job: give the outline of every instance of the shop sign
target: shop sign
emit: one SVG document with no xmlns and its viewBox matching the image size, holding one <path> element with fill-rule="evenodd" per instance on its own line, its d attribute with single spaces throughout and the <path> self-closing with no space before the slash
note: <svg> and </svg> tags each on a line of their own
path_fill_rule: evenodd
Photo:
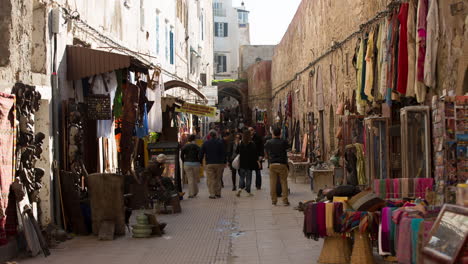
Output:
<svg viewBox="0 0 468 264">
<path fill-rule="evenodd" d="M 181 108 L 176 108 L 175 112 L 180 112 L 201 116 L 215 117 L 216 115 L 216 108 L 203 105 L 192 104 L 188 103 L 184 103 Z"/>
</svg>

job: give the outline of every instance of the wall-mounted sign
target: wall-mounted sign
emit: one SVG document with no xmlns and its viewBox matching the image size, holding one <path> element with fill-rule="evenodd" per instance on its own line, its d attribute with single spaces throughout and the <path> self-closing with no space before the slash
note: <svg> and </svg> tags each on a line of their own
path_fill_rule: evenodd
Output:
<svg viewBox="0 0 468 264">
<path fill-rule="evenodd" d="M 175 112 L 180 112 L 187 113 L 199 116 L 203 116 L 214 117 L 216 116 L 216 108 L 203 105 L 192 104 L 188 103 L 184 103 L 181 108 L 176 108 Z"/>
</svg>

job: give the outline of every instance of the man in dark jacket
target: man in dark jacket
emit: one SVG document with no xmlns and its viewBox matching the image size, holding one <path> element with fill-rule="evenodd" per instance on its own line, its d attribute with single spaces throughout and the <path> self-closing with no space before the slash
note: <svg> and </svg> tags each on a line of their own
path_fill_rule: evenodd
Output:
<svg viewBox="0 0 468 264">
<path fill-rule="evenodd" d="M 201 149 L 200 156 L 200 161 L 205 157 L 206 165 L 207 183 L 210 195 L 209 198 L 212 199 L 221 198 L 221 178 L 222 178 L 226 162 L 226 154 L 223 141 L 218 139 L 216 130 L 211 130 L 209 134 L 210 136 L 210 140 L 207 140 L 203 145 Z"/>
<path fill-rule="evenodd" d="M 200 171 L 200 148 L 195 142 L 196 136 L 191 134 L 188 138 L 188 142 L 182 149 L 181 153 L 181 157 L 185 174 L 187 177 L 189 188 L 189 198 L 194 198 L 198 193 L 198 182 Z"/>
<path fill-rule="evenodd" d="M 265 146 L 265 156 L 270 162 L 270 192 L 273 206 L 277 204 L 277 194 L 276 187 L 279 176 L 283 192 L 282 197 L 284 205 L 287 206 L 290 204 L 288 200 L 288 184 L 287 180 L 288 174 L 288 165 L 287 150 L 289 147 L 288 143 L 280 138 L 281 134 L 281 129 L 276 127 L 273 131 L 273 139 L 269 140 Z"/>
<path fill-rule="evenodd" d="M 252 141 L 256 144 L 257 154 L 259 158 L 259 165 L 257 169 L 255 170 L 256 176 L 256 180 L 255 182 L 257 190 L 261 189 L 262 182 L 261 173 L 263 160 L 264 150 L 264 145 L 263 138 L 257 134 L 254 128 L 253 127 L 249 127 L 249 131 L 251 132 L 252 137 Z"/>
</svg>

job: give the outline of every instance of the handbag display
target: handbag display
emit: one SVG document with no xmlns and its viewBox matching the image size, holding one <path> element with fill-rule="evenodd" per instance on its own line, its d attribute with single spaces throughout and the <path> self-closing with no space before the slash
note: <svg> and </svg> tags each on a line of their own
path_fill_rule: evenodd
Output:
<svg viewBox="0 0 468 264">
<path fill-rule="evenodd" d="M 111 120 L 112 118 L 111 99 L 109 94 L 88 94 L 85 99 L 87 107 L 87 115 L 90 120 Z M 108 89 L 104 76 L 101 76 L 106 90 L 107 93 Z M 94 85 L 94 82 L 96 78 L 94 77 L 91 84 L 90 90 L 91 92 Z"/>
</svg>

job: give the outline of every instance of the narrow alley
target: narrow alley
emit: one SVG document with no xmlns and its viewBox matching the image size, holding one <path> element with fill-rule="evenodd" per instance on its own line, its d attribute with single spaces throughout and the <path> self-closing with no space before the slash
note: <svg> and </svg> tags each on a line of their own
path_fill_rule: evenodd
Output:
<svg viewBox="0 0 468 264">
<path fill-rule="evenodd" d="M 147 239 L 138 239 L 132 238 L 130 233 L 113 241 L 100 241 L 94 236 L 77 237 L 60 245 L 52 251 L 52 255 L 46 258 L 41 256 L 25 260 L 17 260 L 20 264 L 99 263 L 111 263 L 115 264 L 132 263 L 138 264 L 155 263 L 230 263 L 256 264 L 254 263 L 285 264 L 317 263 L 323 241 L 306 240 L 302 231 L 304 218 L 303 213 L 293 209 L 299 202 L 313 198 L 313 194 L 310 190 L 310 185 L 290 183 L 291 194 L 290 198 L 291 206 L 285 207 L 280 203 L 276 206 L 272 206 L 269 194 L 269 181 L 268 170 L 264 168 L 262 172 L 264 184 L 262 190 L 254 191 L 254 197 L 248 197 L 244 194 L 239 198 L 231 190 L 232 186 L 228 170 L 225 170 L 224 181 L 226 185 L 223 189 L 222 199 L 213 200 L 209 199 L 204 177 L 200 183 L 200 193 L 198 198 L 182 200 L 182 214 L 166 215 L 158 215 L 158 221 L 167 223 L 166 234 L 162 237 L 155 237 Z M 133 216 L 137 215 L 140 211 L 134 211 Z"/>
</svg>

